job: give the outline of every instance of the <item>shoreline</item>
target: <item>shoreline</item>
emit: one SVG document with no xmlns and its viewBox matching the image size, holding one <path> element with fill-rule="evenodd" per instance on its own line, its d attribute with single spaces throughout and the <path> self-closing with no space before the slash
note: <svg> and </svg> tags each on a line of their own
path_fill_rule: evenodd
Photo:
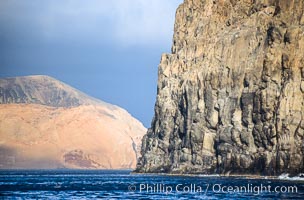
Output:
<svg viewBox="0 0 304 200">
<path fill-rule="evenodd" d="M 209 177 L 228 178 L 232 178 L 230 177 L 237 178 L 251 179 L 258 180 L 278 180 L 295 181 L 299 181 L 304 182 L 304 178 L 296 176 L 295 177 L 281 176 L 285 174 L 283 174 L 278 176 L 265 176 L 261 175 L 243 174 L 232 174 L 228 175 L 222 174 L 180 174 L 162 173 L 144 173 L 132 172 L 129 174 L 146 175 L 155 175 L 172 176 L 176 176 L 195 177 Z"/>
</svg>

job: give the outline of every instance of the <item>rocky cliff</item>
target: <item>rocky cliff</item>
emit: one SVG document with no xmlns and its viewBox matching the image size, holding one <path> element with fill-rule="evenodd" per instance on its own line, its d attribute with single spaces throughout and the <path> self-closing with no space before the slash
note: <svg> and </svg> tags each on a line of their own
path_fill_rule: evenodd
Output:
<svg viewBox="0 0 304 200">
<path fill-rule="evenodd" d="M 275 175 L 283 173 L 304 173 L 304 25 L 304 2 L 300 0 L 264 0 L 260 1 L 250 0 L 186 0 L 177 8 L 172 50 L 171 54 L 163 54 L 159 66 L 157 98 L 155 106 L 155 115 L 150 129 L 144 137 L 142 147 L 142 158 L 138 160 L 137 172 L 201 173 L 221 173 Z"/>
<path fill-rule="evenodd" d="M 23 77 L 0 79 L 0 168 L 12 169 L 19 168 L 68 168 L 91 169 L 109 169 L 134 168 L 136 165 L 136 159 L 140 156 L 139 149 L 141 145 L 141 140 L 146 131 L 143 125 L 126 111 L 118 107 L 93 98 L 57 80 L 47 76 L 29 76 Z"/>
</svg>

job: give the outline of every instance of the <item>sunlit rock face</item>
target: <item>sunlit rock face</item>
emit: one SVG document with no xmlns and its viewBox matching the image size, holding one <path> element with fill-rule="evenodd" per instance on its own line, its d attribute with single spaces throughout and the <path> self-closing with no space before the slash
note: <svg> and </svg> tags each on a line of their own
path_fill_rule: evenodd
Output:
<svg viewBox="0 0 304 200">
<path fill-rule="evenodd" d="M 136 165 L 136 160 L 139 155 L 142 136 L 147 132 L 143 125 L 126 111 L 118 107 L 98 100 L 88 96 L 81 92 L 59 81 L 47 76 L 28 76 L 14 78 L 0 79 L 0 168 L 12 169 L 19 168 L 68 168 L 91 169 L 119 169 L 134 168 Z"/>
<path fill-rule="evenodd" d="M 304 171 L 304 28 L 304 2 L 296 0 L 285 1 L 279 0 L 266 0 L 260 1 L 246 0 L 242 1 L 230 0 L 186 0 L 177 8 L 172 50 L 171 54 L 163 54 L 159 66 L 157 98 L 152 126 L 144 137 L 142 147 L 142 156 L 137 165 L 137 172 L 203 173 L 221 173 L 274 175 L 284 173 L 298 173 Z"/>
</svg>

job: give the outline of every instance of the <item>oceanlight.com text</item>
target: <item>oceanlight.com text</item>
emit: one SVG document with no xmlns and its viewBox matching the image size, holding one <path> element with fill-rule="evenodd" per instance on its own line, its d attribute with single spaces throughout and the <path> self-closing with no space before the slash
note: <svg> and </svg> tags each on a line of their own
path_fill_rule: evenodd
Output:
<svg viewBox="0 0 304 200">
<path fill-rule="evenodd" d="M 298 193 L 298 189 L 296 185 L 284 186 L 278 186 L 262 184 L 256 185 L 251 184 L 237 185 L 213 184 L 205 184 L 201 185 L 195 184 L 184 184 L 168 185 L 160 183 L 156 184 L 150 184 L 143 183 L 139 184 L 132 184 L 127 187 L 130 192 L 151 193 L 161 193 L 165 194 L 174 193 L 204 193 L 204 194 L 212 192 L 213 193 L 225 193 L 229 194 L 236 193 L 248 193 L 256 195 L 263 193 L 282 193 L 286 194 L 291 193 Z"/>
</svg>

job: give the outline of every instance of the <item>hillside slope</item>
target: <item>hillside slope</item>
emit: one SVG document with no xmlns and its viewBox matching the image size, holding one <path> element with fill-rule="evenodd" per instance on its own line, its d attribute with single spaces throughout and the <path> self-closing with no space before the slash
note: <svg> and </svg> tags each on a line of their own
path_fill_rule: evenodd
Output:
<svg viewBox="0 0 304 200">
<path fill-rule="evenodd" d="M 141 138 L 145 134 L 146 130 L 141 123 L 124 110 L 116 106 L 94 99 L 67 85 L 50 77 L 44 76 L 29 76 L 4 79 L 0 79 L 0 168 L 69 168 L 92 169 L 110 169 L 133 168 L 135 167 L 141 144 Z"/>
</svg>

